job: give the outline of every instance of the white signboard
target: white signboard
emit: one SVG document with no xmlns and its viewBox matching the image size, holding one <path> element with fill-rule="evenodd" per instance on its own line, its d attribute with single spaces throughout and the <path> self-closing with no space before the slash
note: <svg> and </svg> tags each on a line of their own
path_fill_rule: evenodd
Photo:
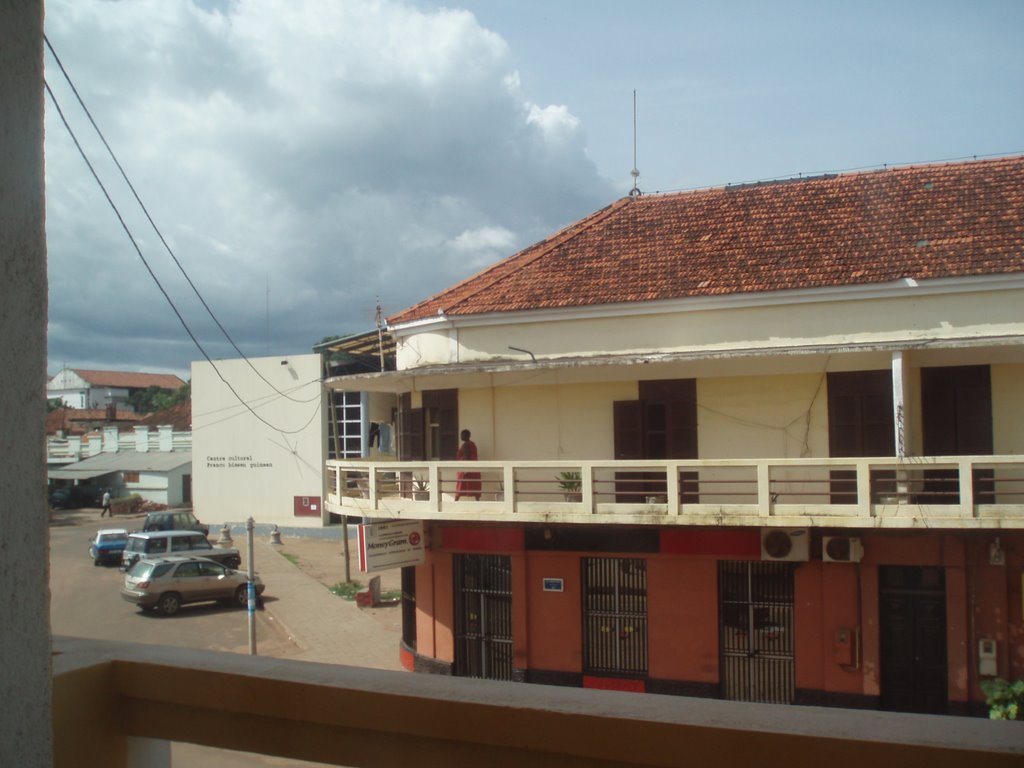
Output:
<svg viewBox="0 0 1024 768">
<path fill-rule="evenodd" d="M 366 524 L 358 526 L 359 566 L 361 572 L 372 572 L 421 564 L 425 560 L 424 547 L 423 524 L 421 520 Z"/>
</svg>

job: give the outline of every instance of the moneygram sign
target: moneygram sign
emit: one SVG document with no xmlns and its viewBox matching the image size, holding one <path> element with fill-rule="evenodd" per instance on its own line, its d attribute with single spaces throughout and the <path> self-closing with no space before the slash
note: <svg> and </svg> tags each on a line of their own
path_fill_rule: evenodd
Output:
<svg viewBox="0 0 1024 768">
<path fill-rule="evenodd" d="M 424 541 L 422 521 L 399 521 L 361 525 L 358 529 L 359 565 L 361 572 L 372 572 L 420 564 L 424 562 Z"/>
</svg>

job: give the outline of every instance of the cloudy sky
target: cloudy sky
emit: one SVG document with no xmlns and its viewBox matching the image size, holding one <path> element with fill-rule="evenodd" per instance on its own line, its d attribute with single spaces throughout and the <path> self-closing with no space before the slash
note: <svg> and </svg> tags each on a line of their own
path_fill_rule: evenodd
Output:
<svg viewBox="0 0 1024 768">
<path fill-rule="evenodd" d="M 633 90 L 637 92 L 637 163 L 643 192 L 666 191 L 794 175 L 1024 151 L 1024 3 L 1016 1 L 694 2 L 679 0 L 404 0 L 47 0 L 46 35 L 181 266 L 237 345 L 249 356 L 303 353 L 323 337 L 371 330 L 378 296 L 386 314 L 397 312 L 628 193 L 633 165 Z M 175 372 L 187 377 L 190 361 L 203 358 L 148 272 L 49 101 L 46 128 L 50 373 L 68 367 Z M 150 266 L 208 356 L 237 357 L 136 205 L 49 52 L 46 80 Z"/>
</svg>

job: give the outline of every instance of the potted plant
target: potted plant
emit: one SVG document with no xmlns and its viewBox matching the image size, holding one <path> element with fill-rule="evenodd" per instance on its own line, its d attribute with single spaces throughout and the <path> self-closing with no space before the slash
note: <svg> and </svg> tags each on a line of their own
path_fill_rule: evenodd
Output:
<svg viewBox="0 0 1024 768">
<path fill-rule="evenodd" d="M 429 500 L 429 484 L 427 480 L 422 478 L 413 478 L 413 500 Z"/>
<path fill-rule="evenodd" d="M 980 686 L 987 697 L 986 703 L 989 707 L 989 719 L 1014 720 L 1024 720 L 1024 679 L 1018 680 L 1012 683 L 1002 678 L 981 681 Z"/>
<path fill-rule="evenodd" d="M 582 499 L 581 487 L 582 489 L 582 476 L 580 471 L 564 471 L 559 474 L 559 486 L 562 490 L 566 501 L 579 503 Z"/>
</svg>

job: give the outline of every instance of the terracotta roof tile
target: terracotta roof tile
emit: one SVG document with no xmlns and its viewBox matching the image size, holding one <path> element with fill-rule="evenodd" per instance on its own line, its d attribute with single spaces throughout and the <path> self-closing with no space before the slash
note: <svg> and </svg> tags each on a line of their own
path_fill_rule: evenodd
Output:
<svg viewBox="0 0 1024 768">
<path fill-rule="evenodd" d="M 924 279 L 1024 272 L 1024 156 L 989 160 L 921 166 L 622 199 L 464 281 L 388 319 L 394 325 L 437 316 L 491 313 L 888 282 L 903 278 Z"/>
<path fill-rule="evenodd" d="M 158 374 L 131 372 L 71 369 L 84 380 L 94 386 L 136 389 L 143 389 L 154 386 L 170 390 L 177 390 L 186 383 L 177 376 L 172 374 Z"/>
<path fill-rule="evenodd" d="M 191 431 L 191 401 L 188 400 L 160 411 L 147 414 L 140 419 L 139 424 L 154 428 L 164 425 L 171 425 L 175 431 Z"/>
</svg>

